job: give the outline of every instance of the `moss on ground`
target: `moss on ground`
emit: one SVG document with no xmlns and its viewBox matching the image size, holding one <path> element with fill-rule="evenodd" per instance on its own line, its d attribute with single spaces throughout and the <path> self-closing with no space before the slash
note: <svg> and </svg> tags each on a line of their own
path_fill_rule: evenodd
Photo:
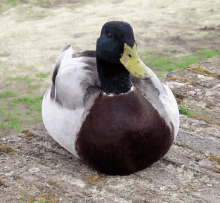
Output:
<svg viewBox="0 0 220 203">
<path fill-rule="evenodd" d="M 58 203 L 59 201 L 59 200 L 54 198 L 54 194 L 43 194 L 45 195 L 41 195 L 35 198 L 32 198 L 27 201 L 27 203 Z"/>
<path fill-rule="evenodd" d="M 14 149 L 8 146 L 2 145 L 0 142 L 0 152 L 8 153 L 13 154 L 14 150 Z"/>
<path fill-rule="evenodd" d="M 36 136 L 36 135 L 28 130 L 23 130 L 20 132 L 26 134 L 21 136 L 22 138 L 31 139 Z"/>
<path fill-rule="evenodd" d="M 49 180 L 48 179 L 47 183 L 52 186 L 57 186 L 57 183 L 53 181 Z"/>
<path fill-rule="evenodd" d="M 216 155 L 212 155 L 208 157 L 209 160 L 214 161 L 219 165 L 219 167 L 214 169 L 213 169 L 216 173 L 220 173 L 220 157 L 214 156 Z"/>
<path fill-rule="evenodd" d="M 184 69 L 189 70 L 197 74 L 203 75 L 205 76 L 218 78 L 220 77 L 216 74 L 209 71 L 205 69 L 200 66 L 198 67 L 196 67 L 192 65 L 190 66 L 184 67 Z"/>
</svg>

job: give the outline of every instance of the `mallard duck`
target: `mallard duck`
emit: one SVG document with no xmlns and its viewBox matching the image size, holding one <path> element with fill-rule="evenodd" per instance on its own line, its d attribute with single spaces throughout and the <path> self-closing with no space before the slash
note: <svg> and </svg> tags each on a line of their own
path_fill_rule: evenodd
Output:
<svg viewBox="0 0 220 203">
<path fill-rule="evenodd" d="M 118 21 L 112 21 L 104 24 L 102 28 L 100 36 L 97 40 L 96 51 L 86 51 L 81 53 L 73 51 L 72 46 L 68 45 L 65 47 L 56 62 L 52 78 L 52 86 L 45 94 L 42 103 L 42 114 L 43 122 L 48 132 L 54 140 L 71 153 L 86 163 L 100 172 L 111 175 L 128 175 L 144 169 L 157 161 L 167 153 L 177 135 L 179 128 L 179 112 L 176 100 L 169 87 L 165 84 L 161 83 L 155 73 L 142 62 L 137 53 L 137 45 L 134 38 L 133 29 L 129 23 Z"/>
</svg>

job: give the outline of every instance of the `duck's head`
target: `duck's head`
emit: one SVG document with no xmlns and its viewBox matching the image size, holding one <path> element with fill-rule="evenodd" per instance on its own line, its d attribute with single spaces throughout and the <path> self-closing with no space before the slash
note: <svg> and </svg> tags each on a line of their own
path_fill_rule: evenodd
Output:
<svg viewBox="0 0 220 203">
<path fill-rule="evenodd" d="M 135 77 L 141 79 L 148 79 L 152 77 L 152 73 L 150 69 L 142 62 L 137 53 L 137 46 L 134 37 L 133 30 L 130 24 L 125 22 L 119 21 L 111 21 L 104 24 L 102 28 L 100 36 L 97 41 L 96 53 L 97 63 L 97 67 L 99 75 L 100 80 L 102 85 L 102 90 L 108 93 L 113 93 L 118 94 L 127 92 L 131 89 L 130 74 L 131 74 Z"/>
</svg>

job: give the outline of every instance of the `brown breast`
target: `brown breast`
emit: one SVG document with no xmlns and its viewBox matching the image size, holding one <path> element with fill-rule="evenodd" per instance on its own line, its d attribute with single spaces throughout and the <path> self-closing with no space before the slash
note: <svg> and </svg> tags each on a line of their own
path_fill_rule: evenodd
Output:
<svg viewBox="0 0 220 203">
<path fill-rule="evenodd" d="M 76 143 L 76 149 L 81 159 L 86 163 L 103 173 L 114 175 L 127 175 L 143 169 L 155 162 L 167 153 L 173 141 L 173 129 L 170 129 L 167 125 L 164 120 L 148 101 L 141 95 L 134 91 L 132 91 L 126 94 L 115 96 L 109 96 L 102 94 L 95 100 L 95 102 L 80 129 Z"/>
</svg>

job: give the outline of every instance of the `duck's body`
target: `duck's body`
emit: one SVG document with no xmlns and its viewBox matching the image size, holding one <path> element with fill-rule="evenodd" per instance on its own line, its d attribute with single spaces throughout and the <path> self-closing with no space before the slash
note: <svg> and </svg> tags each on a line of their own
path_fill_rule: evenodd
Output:
<svg viewBox="0 0 220 203">
<path fill-rule="evenodd" d="M 178 132 L 179 126 L 179 113 L 176 101 L 169 87 L 161 83 L 153 71 L 148 70 L 143 74 L 144 80 L 133 77 L 124 67 L 128 66 L 127 63 L 123 65 L 119 62 L 114 62 L 115 57 L 106 59 L 106 55 L 102 49 L 100 53 L 100 46 L 104 47 L 105 43 L 100 43 L 99 39 L 97 43 L 97 49 L 95 53 L 89 51 L 81 53 L 74 52 L 71 46 L 66 46 L 63 52 L 56 62 L 53 78 L 52 88 L 48 90 L 43 99 L 42 106 L 42 115 L 44 124 L 50 135 L 62 146 L 77 157 L 103 173 L 115 175 L 123 175 L 130 174 L 143 169 L 155 162 L 167 153 L 173 142 Z M 108 24 L 104 25 L 102 31 L 113 25 L 122 29 L 119 24 L 124 22 L 111 22 Z M 130 43 L 128 38 L 126 43 L 131 47 Z M 134 75 L 137 74 L 133 69 Z"/>
</svg>

